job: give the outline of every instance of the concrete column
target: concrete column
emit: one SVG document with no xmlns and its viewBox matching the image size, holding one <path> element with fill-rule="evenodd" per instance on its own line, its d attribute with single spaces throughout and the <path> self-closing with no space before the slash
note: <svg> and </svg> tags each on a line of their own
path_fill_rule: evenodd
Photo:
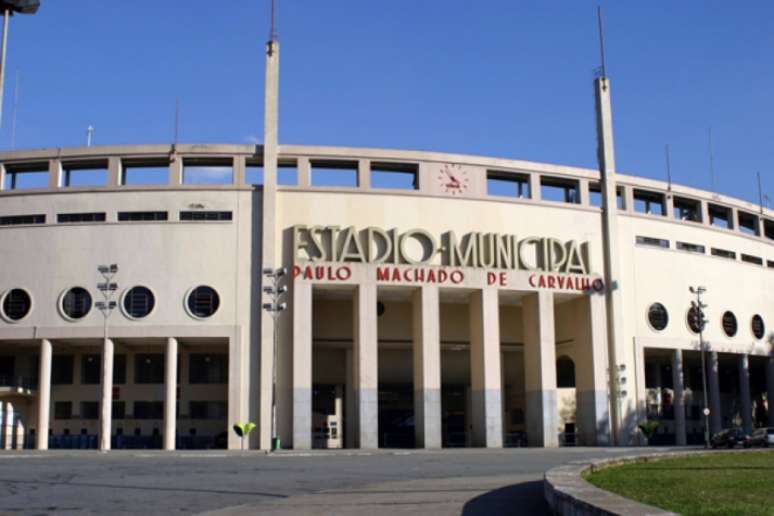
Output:
<svg viewBox="0 0 774 516">
<path fill-rule="evenodd" d="M 472 438 L 473 446 L 481 446 L 489 448 L 501 448 L 503 431 L 502 422 L 501 380 L 498 291 L 494 287 L 473 292 L 470 297 L 470 355 L 472 418 Z"/>
<path fill-rule="evenodd" d="M 297 159 L 297 165 L 296 165 L 298 177 L 298 187 L 307 187 L 311 186 L 312 180 L 311 173 L 312 175 L 311 167 L 309 158 L 301 157 Z"/>
<path fill-rule="evenodd" d="M 168 184 L 171 186 L 184 184 L 183 163 L 183 158 L 175 153 L 170 156 L 169 175 L 169 179 Z"/>
<path fill-rule="evenodd" d="M 706 367 L 708 379 L 708 394 L 710 414 L 710 433 L 714 434 L 718 432 L 722 429 L 722 419 L 721 404 L 719 384 L 719 364 L 717 351 L 710 351 L 706 353 L 707 366 Z"/>
<path fill-rule="evenodd" d="M 41 450 L 48 450 L 48 438 L 50 423 L 51 372 L 52 362 L 52 345 L 50 340 L 46 339 L 42 339 L 40 343 L 39 377 L 38 394 L 38 410 L 36 436 L 36 449 Z"/>
<path fill-rule="evenodd" d="M 345 410 L 344 417 L 345 441 L 344 446 L 349 449 L 356 448 L 356 431 L 357 427 L 356 416 L 357 412 L 356 403 L 356 394 L 353 385 L 353 348 L 348 348 L 345 353 Z"/>
<path fill-rule="evenodd" d="M 620 188 L 622 192 L 624 208 L 624 210 L 630 212 L 634 212 L 634 206 L 633 187 L 621 185 Z"/>
<path fill-rule="evenodd" d="M 709 203 L 705 200 L 700 200 L 701 220 L 702 224 L 707 226 L 711 226 L 711 220 L 709 210 Z"/>
<path fill-rule="evenodd" d="M 242 446 L 241 440 L 232 429 L 232 425 L 238 422 L 243 423 L 250 419 L 245 404 L 245 399 L 249 396 L 245 388 L 245 376 L 247 375 L 243 357 L 249 353 L 245 347 L 248 341 L 238 329 L 228 340 L 228 397 L 227 406 L 228 417 L 226 430 L 228 437 L 227 446 L 229 450 L 240 450 Z"/>
<path fill-rule="evenodd" d="M 292 361 L 293 377 L 293 449 L 311 449 L 312 443 L 312 284 L 296 281 L 293 290 L 293 356 Z"/>
<path fill-rule="evenodd" d="M 739 226 L 738 221 L 738 209 L 731 207 L 728 214 L 729 220 L 729 230 L 737 230 Z"/>
<path fill-rule="evenodd" d="M 176 338 L 167 338 L 165 364 L 165 392 L 164 415 L 164 428 L 163 437 L 165 450 L 174 450 L 176 445 L 176 419 L 177 391 L 177 372 L 178 342 Z"/>
<path fill-rule="evenodd" d="M 574 301 L 579 309 L 579 317 L 575 318 L 580 330 L 576 344 L 579 353 L 575 361 L 576 383 L 576 420 L 578 424 L 578 431 L 581 444 L 591 446 L 610 445 L 609 398 L 607 384 L 607 342 L 605 300 L 603 295 L 590 295 Z"/>
<path fill-rule="evenodd" d="M 767 362 L 766 378 L 767 388 L 767 400 L 768 426 L 774 426 L 774 356 L 769 356 Z"/>
<path fill-rule="evenodd" d="M 0 191 L 2 191 L 6 189 L 6 169 L 5 165 L 1 164 L 0 165 Z"/>
<path fill-rule="evenodd" d="M 115 187 L 121 185 L 123 180 L 122 175 L 122 162 L 120 157 L 115 156 L 108 158 L 108 171 L 107 186 Z"/>
<path fill-rule="evenodd" d="M 751 395 L 750 390 L 749 357 L 747 354 L 741 354 L 738 358 L 739 380 L 739 395 L 741 399 L 741 406 L 743 425 L 744 430 L 748 435 L 752 433 L 753 427 Z"/>
<path fill-rule="evenodd" d="M 112 339 L 104 339 L 103 343 L 102 358 L 101 385 L 101 399 L 100 430 L 99 437 L 100 441 L 99 448 L 102 451 L 107 451 L 111 449 L 112 402 L 113 374 L 114 350 L 114 343 Z"/>
<path fill-rule="evenodd" d="M 366 159 L 360 159 L 358 162 L 358 187 L 362 189 L 367 189 L 371 188 L 370 179 L 370 161 Z"/>
<path fill-rule="evenodd" d="M 433 448 L 440 448 L 442 443 L 441 418 L 440 318 L 438 288 L 434 286 L 423 286 L 415 291 L 413 297 L 413 364 L 414 396 L 414 414 L 416 441 L 416 447 Z"/>
<path fill-rule="evenodd" d="M 58 188 L 63 186 L 62 174 L 63 174 L 61 163 L 61 161 L 57 159 L 58 160 L 49 160 L 49 165 L 48 188 Z"/>
<path fill-rule="evenodd" d="M 530 189 L 530 198 L 533 200 L 541 200 L 541 178 L 540 174 L 536 173 L 530 173 L 529 177 Z"/>
<path fill-rule="evenodd" d="M 670 219 L 674 219 L 674 196 L 670 193 L 665 194 L 665 212 L 666 210 L 665 216 Z"/>
<path fill-rule="evenodd" d="M 685 404 L 684 382 L 682 350 L 674 349 L 672 358 L 673 403 L 676 445 L 684 447 L 687 443 L 687 434 Z"/>
<path fill-rule="evenodd" d="M 364 449 L 378 448 L 378 356 L 377 333 L 377 288 L 375 283 L 363 283 L 356 287 L 353 304 L 354 312 L 353 320 L 354 328 L 353 383 L 356 391 L 357 403 L 357 440 L 359 448 Z"/>
<path fill-rule="evenodd" d="M 6 450 L 10 449 L 10 436 L 7 430 L 10 428 L 12 420 L 12 409 L 9 401 L 0 399 L 0 450 Z"/>
<path fill-rule="evenodd" d="M 232 183 L 235 185 L 244 185 L 245 183 L 246 160 L 246 156 L 242 155 L 238 155 L 233 157 L 233 170 Z"/>
<path fill-rule="evenodd" d="M 524 359 L 527 435 L 530 446 L 558 447 L 558 414 L 556 384 L 556 365 L 553 293 L 541 291 L 524 296 L 522 301 L 524 344 Z"/>
<path fill-rule="evenodd" d="M 589 180 L 585 179 L 579 179 L 579 197 L 580 205 L 585 206 L 591 206 L 589 190 Z"/>
</svg>

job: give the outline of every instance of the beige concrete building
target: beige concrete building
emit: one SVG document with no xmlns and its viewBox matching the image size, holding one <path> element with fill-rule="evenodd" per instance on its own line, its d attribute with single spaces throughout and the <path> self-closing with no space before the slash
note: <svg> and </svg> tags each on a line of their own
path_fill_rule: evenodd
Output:
<svg viewBox="0 0 774 516">
<path fill-rule="evenodd" d="M 769 326 L 774 318 L 774 213 L 747 202 L 706 191 L 615 173 L 609 79 L 596 79 L 600 170 L 464 155 L 407 151 L 283 145 L 277 142 L 278 43 L 268 46 L 265 145 L 174 145 L 62 148 L 0 153 L 0 404 L 2 448 L 92 447 L 239 448 L 240 442 L 230 429 L 237 420 L 258 423 L 249 446 L 268 450 L 275 430 L 284 448 L 620 445 L 640 443 L 636 425 L 647 418 L 661 421 L 655 442 L 683 444 L 703 439 L 700 339 L 690 321 L 691 286 L 705 286 L 708 324 L 704 331 L 711 427 L 774 425 L 774 361 Z M 262 307 L 273 302 L 264 269 L 287 269 L 279 281 L 287 308 L 275 316 Z M 98 283 L 118 284 L 107 293 L 116 304 L 105 326 Z M 97 267 L 116 263 L 118 272 L 106 281 Z"/>
</svg>

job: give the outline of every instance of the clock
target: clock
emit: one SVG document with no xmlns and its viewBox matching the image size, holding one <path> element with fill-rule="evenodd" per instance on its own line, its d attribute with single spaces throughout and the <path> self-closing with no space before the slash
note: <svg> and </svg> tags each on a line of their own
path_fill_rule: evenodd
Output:
<svg viewBox="0 0 774 516">
<path fill-rule="evenodd" d="M 457 164 L 443 164 L 440 168 L 437 179 L 441 191 L 447 194 L 455 196 L 463 194 L 469 187 L 469 181 L 468 172 Z"/>
</svg>

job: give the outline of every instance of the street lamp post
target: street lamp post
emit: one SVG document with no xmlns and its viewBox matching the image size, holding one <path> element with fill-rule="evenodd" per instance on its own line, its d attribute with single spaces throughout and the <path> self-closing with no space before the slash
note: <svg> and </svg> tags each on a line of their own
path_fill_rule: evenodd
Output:
<svg viewBox="0 0 774 516">
<path fill-rule="evenodd" d="M 263 292 L 270 297 L 270 302 L 262 304 L 262 308 L 271 314 L 273 321 L 273 348 L 272 371 L 272 407 L 271 426 L 272 450 L 277 450 L 281 448 L 281 443 L 277 433 L 277 374 L 278 328 L 278 320 L 280 315 L 287 307 L 287 303 L 280 301 L 282 295 L 287 292 L 287 287 L 279 284 L 282 277 L 287 274 L 287 270 L 284 268 L 273 269 L 267 268 L 263 270 L 263 275 L 266 280 L 263 287 Z M 271 282 L 267 286 L 266 282 Z"/>
<path fill-rule="evenodd" d="M 699 333 L 702 369 L 703 397 L 704 433 L 705 448 L 709 448 L 710 444 L 709 427 L 709 420 L 710 410 L 708 406 L 707 379 L 705 353 L 705 346 L 703 336 L 703 330 L 706 325 L 706 321 L 703 310 L 709 305 L 702 303 L 701 297 L 706 291 L 706 287 L 698 286 L 697 288 L 689 287 L 690 292 L 696 296 L 696 300 L 691 302 L 691 307 L 692 311 L 691 315 L 693 322 Z"/>
<path fill-rule="evenodd" d="M 4 90 L 5 70 L 7 43 L 10 17 L 15 13 L 24 14 L 35 14 L 40 6 L 39 0 L 0 0 L 0 9 L 3 13 L 3 24 L 2 47 L 0 51 L 0 127 L 2 127 L 3 95 Z"/>
<path fill-rule="evenodd" d="M 111 446 L 111 435 L 110 428 L 112 417 L 113 350 L 112 345 L 108 338 L 108 319 L 117 305 L 114 297 L 118 287 L 117 283 L 112 281 L 118 270 L 118 266 L 114 264 L 98 266 L 98 271 L 103 280 L 97 283 L 97 287 L 104 299 L 94 304 L 103 315 L 103 338 L 102 361 L 102 401 L 100 427 L 100 451 L 108 451 Z M 110 382 L 105 380 L 109 378 Z"/>
</svg>

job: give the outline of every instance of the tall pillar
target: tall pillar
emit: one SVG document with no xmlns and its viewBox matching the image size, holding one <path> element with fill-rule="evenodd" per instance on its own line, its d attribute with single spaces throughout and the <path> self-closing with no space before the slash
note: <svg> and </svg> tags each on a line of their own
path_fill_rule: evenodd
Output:
<svg viewBox="0 0 774 516">
<path fill-rule="evenodd" d="M 441 448 L 441 417 L 440 318 L 438 288 L 434 286 L 423 286 L 415 291 L 413 297 L 413 367 L 414 393 L 414 413 L 416 446 L 426 448 Z"/>
<path fill-rule="evenodd" d="M 50 422 L 51 373 L 52 361 L 52 345 L 50 340 L 46 339 L 42 339 L 40 343 L 39 377 L 38 394 L 38 410 L 36 436 L 36 449 L 41 450 L 47 450 L 48 446 Z"/>
<path fill-rule="evenodd" d="M 607 386 L 607 350 L 605 302 L 604 295 L 589 295 L 576 301 L 580 316 L 575 320 L 581 329 L 576 345 L 579 352 L 575 362 L 576 382 L 576 399 L 577 405 L 576 416 L 580 441 L 582 445 L 598 446 L 610 444 L 609 398 Z"/>
<path fill-rule="evenodd" d="M 107 451 L 111 449 L 112 402 L 114 347 L 114 343 L 112 339 L 103 339 L 102 361 L 101 382 L 101 401 L 100 424 L 100 431 L 99 435 L 100 441 L 99 449 L 102 451 Z"/>
<path fill-rule="evenodd" d="M 610 81 L 606 78 L 603 64 L 601 76 L 594 80 L 596 108 L 598 165 L 599 163 L 602 194 L 602 215 L 605 283 L 606 287 L 608 349 L 609 371 L 619 371 L 619 355 L 623 356 L 623 345 L 625 337 L 625 327 L 621 264 L 621 253 L 619 243 L 616 167 L 615 162 L 611 94 Z M 611 414 L 614 444 L 625 444 L 634 431 L 634 422 L 626 424 L 622 429 L 621 405 L 626 401 L 618 398 L 620 390 L 617 385 L 613 385 L 611 391 Z"/>
<path fill-rule="evenodd" d="M 276 218 L 277 192 L 278 132 L 279 59 L 280 51 L 276 37 L 272 34 L 272 39 L 267 43 L 265 65 L 264 112 L 264 125 L 263 162 L 264 181 L 261 200 L 262 211 L 261 224 L 261 270 L 274 269 L 281 264 L 277 242 Z M 261 310 L 260 321 L 259 363 L 258 416 L 259 421 L 258 436 L 259 447 L 267 451 L 271 448 L 272 405 L 274 354 L 274 321 L 272 316 L 267 310 Z M 264 284 L 262 280 L 261 288 L 262 304 L 271 302 L 271 297 L 263 291 Z"/>
<path fill-rule="evenodd" d="M 345 353 L 345 401 L 344 424 L 345 439 L 344 446 L 349 449 L 356 448 L 357 444 L 356 435 L 357 427 L 356 416 L 357 412 L 356 405 L 356 396 L 354 386 L 353 359 L 354 357 L 353 348 L 348 348 Z"/>
<path fill-rule="evenodd" d="M 682 350 L 674 349 L 672 358 L 673 405 L 676 445 L 684 447 L 687 443 L 687 434 L 685 405 L 684 380 Z"/>
<path fill-rule="evenodd" d="M 164 415 L 164 432 L 163 437 L 165 450 L 174 450 L 176 443 L 176 422 L 177 392 L 177 383 L 178 342 L 176 338 L 171 337 L 167 339 L 165 363 L 165 392 Z"/>
<path fill-rule="evenodd" d="M 749 436 L 752 432 L 753 428 L 752 407 L 750 390 L 749 357 L 747 354 L 741 354 L 738 358 L 739 380 L 739 395 L 741 399 L 741 405 L 743 428 Z"/>
<path fill-rule="evenodd" d="M 767 362 L 766 380 L 767 384 L 767 400 L 768 426 L 774 426 L 774 356 L 769 356 Z"/>
<path fill-rule="evenodd" d="M 293 449 L 311 449 L 312 445 L 312 304 L 312 283 L 296 281 L 293 290 L 293 356 L 292 361 L 293 377 Z"/>
<path fill-rule="evenodd" d="M 472 418 L 472 445 L 490 448 L 502 447 L 503 428 L 502 421 L 501 365 L 498 291 L 493 287 L 473 292 L 470 297 L 470 354 Z"/>
<path fill-rule="evenodd" d="M 378 448 L 378 356 L 377 333 L 377 286 L 373 283 L 363 283 L 356 286 L 353 305 L 354 312 L 353 321 L 354 325 L 353 338 L 353 384 L 356 392 L 357 418 L 357 443 L 360 449 L 369 449 Z"/>
<path fill-rule="evenodd" d="M 558 421 L 554 316 L 554 302 L 552 293 L 541 291 L 523 297 L 522 303 L 524 336 L 524 358 L 527 434 L 529 444 L 533 446 L 558 447 Z"/>
<path fill-rule="evenodd" d="M 710 429 L 711 435 L 719 432 L 722 428 L 722 421 L 721 404 L 719 382 L 719 366 L 718 355 L 716 351 L 708 351 L 706 355 L 707 364 L 706 368 L 707 372 L 708 380 L 710 419 Z"/>
</svg>

